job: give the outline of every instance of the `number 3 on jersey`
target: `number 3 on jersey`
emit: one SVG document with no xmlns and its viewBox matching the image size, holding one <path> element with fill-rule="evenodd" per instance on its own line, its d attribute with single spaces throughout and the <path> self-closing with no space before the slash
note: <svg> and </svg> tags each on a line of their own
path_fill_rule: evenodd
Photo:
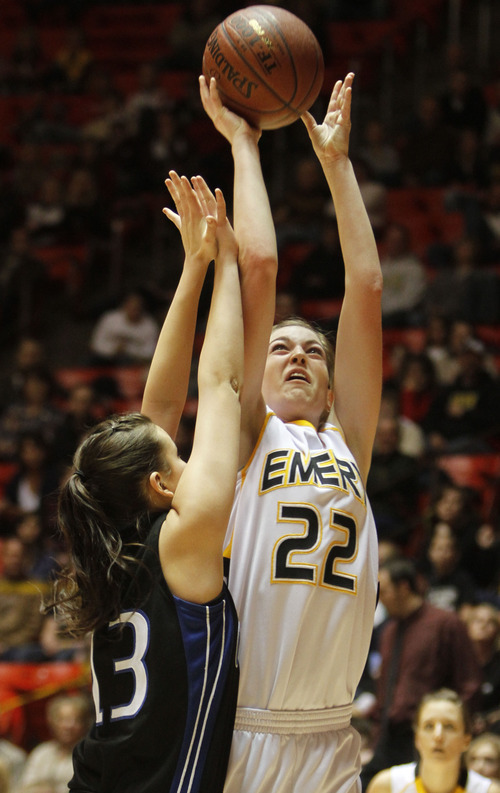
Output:
<svg viewBox="0 0 500 793">
<path fill-rule="evenodd" d="M 278 507 L 278 523 L 292 523 L 301 525 L 303 529 L 301 533 L 288 534 L 278 540 L 273 551 L 272 572 L 272 583 L 305 583 L 327 587 L 355 594 L 357 587 L 357 577 L 347 572 L 344 566 L 353 562 L 357 554 L 357 524 L 353 517 L 347 513 L 331 510 L 329 529 L 343 533 L 341 539 L 333 539 L 327 548 L 321 566 L 316 563 L 307 561 L 307 555 L 313 553 L 320 545 L 323 534 L 323 525 L 320 513 L 316 507 L 310 504 L 288 503 L 279 502 Z M 300 563 L 296 559 L 298 554 L 302 555 Z"/>
<path fill-rule="evenodd" d="M 110 720 L 114 721 L 122 719 L 132 718 L 140 711 L 146 698 L 148 681 L 147 669 L 144 660 L 149 644 L 149 621 L 143 612 L 138 611 L 125 611 L 120 614 L 119 619 L 109 623 L 109 630 L 118 627 L 122 622 L 133 634 L 133 649 L 131 654 L 127 657 L 113 660 L 114 674 L 131 673 L 134 681 L 134 692 L 130 701 L 111 708 Z M 96 724 L 102 724 L 103 718 L 99 686 L 93 663 L 93 646 L 91 652 L 92 684 L 92 692 L 96 714 Z"/>
</svg>

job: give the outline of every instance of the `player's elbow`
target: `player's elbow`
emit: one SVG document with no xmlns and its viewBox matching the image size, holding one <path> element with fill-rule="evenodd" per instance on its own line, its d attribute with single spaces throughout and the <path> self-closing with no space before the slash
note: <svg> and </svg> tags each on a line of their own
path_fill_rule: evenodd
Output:
<svg viewBox="0 0 500 793">
<path fill-rule="evenodd" d="M 346 291 L 350 289 L 360 297 L 362 295 L 367 299 L 380 301 L 383 289 L 383 277 L 380 268 L 367 268 L 354 274 L 346 273 L 345 285 Z"/>
<path fill-rule="evenodd" d="M 257 278 L 274 282 L 278 268 L 278 260 L 276 252 L 270 253 L 267 246 L 262 244 L 257 238 L 251 248 L 244 253 L 240 252 L 239 263 L 243 275 L 247 274 L 253 278 Z"/>
</svg>

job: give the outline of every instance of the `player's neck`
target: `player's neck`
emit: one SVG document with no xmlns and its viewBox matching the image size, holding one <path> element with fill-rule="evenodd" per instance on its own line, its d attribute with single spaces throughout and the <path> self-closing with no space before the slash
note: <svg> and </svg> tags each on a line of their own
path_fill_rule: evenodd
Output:
<svg viewBox="0 0 500 793">
<path fill-rule="evenodd" d="M 458 786 L 458 781 L 460 774 L 460 760 L 453 759 L 449 762 L 438 761 L 436 762 L 430 761 L 420 764 L 418 778 L 421 782 L 421 786 L 417 785 L 417 793 L 456 793 Z M 455 780 L 452 785 L 451 780 Z"/>
</svg>

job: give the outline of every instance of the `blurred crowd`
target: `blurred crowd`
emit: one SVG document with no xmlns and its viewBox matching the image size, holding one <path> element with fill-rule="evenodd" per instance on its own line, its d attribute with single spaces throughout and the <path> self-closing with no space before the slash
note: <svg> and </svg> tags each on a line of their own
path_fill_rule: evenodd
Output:
<svg viewBox="0 0 500 793">
<path fill-rule="evenodd" d="M 9 355 L 0 382 L 0 662 L 88 661 L 88 645 L 73 640 L 40 611 L 40 600 L 50 589 L 51 576 L 65 564 L 65 551 L 56 529 L 57 490 L 70 468 L 73 454 L 86 429 L 111 412 L 133 408 L 120 388 L 119 371 L 132 367 L 140 386 L 181 267 L 179 240 L 160 213 L 167 200 L 163 183 L 170 167 L 188 175 L 201 173 L 230 200 L 233 177 L 229 151 L 203 114 L 196 85 L 205 40 L 234 4 L 200 0 L 176 4 L 162 48 L 124 75 L 93 46 L 87 23 L 90 13 L 106 3 L 27 0 L 15 4 L 20 22 L 0 57 L 0 104 L 8 113 L 0 139 L 0 340 Z M 500 65 L 478 78 L 463 49 L 449 47 L 439 79 L 391 127 L 370 112 L 358 130 L 352 157 L 380 249 L 384 280 L 383 321 L 386 340 L 383 398 L 368 489 L 379 534 L 381 563 L 409 562 L 414 568 L 389 576 L 377 613 L 372 650 L 357 698 L 357 718 L 369 761 L 386 722 L 379 684 L 385 656 L 384 627 L 407 617 L 398 610 L 406 597 L 456 616 L 462 649 L 468 641 L 477 684 L 466 696 L 473 705 L 476 734 L 495 733 L 488 745 L 500 779 L 500 580 Z M 343 290 L 342 256 L 333 207 L 299 123 L 261 137 L 262 158 L 272 200 L 281 262 L 276 318 L 303 313 L 334 334 Z M 310 24 L 322 44 L 328 73 L 337 60 L 327 32 L 335 21 L 388 19 L 393 11 L 391 2 L 324 2 L 285 4 Z M 82 353 L 75 353 L 72 385 L 61 377 L 61 362 L 49 356 L 47 340 L 56 319 L 59 333 L 72 333 L 80 318 L 93 324 Z M 451 458 L 480 460 L 482 467 L 466 481 L 455 473 Z M 193 415 L 188 411 L 178 440 L 182 455 L 189 455 Z M 0 740 L 0 792 L 4 764 L 17 780 L 16 763 Z M 430 225 L 418 227 L 414 218 L 433 201 Z M 48 715 L 55 741 L 63 702 Z M 58 46 L 49 49 L 43 44 L 48 29 L 57 31 Z M 89 714 L 78 698 L 75 720 L 86 725 Z M 322 115 L 327 94 L 321 94 L 312 111 Z M 202 301 L 199 320 L 201 335 L 208 300 Z M 33 790 L 26 765 L 22 791 Z M 444 235 L 437 219 L 452 230 Z M 197 399 L 193 372 L 192 403 Z M 438 15 L 446 4 L 434 3 Z"/>
</svg>

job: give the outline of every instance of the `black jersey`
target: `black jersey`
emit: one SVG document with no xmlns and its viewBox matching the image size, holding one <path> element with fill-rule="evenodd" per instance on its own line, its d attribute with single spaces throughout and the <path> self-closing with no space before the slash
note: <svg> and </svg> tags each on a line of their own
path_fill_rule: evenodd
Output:
<svg viewBox="0 0 500 793">
<path fill-rule="evenodd" d="M 93 695 L 96 711 L 96 721 L 89 734 L 75 749 L 73 756 L 74 774 L 69 789 L 81 793 L 215 793 L 223 790 L 233 728 L 239 673 L 237 662 L 238 620 L 232 599 L 225 585 L 219 598 L 203 606 L 176 598 L 167 587 L 160 565 L 158 543 L 163 516 L 155 522 L 138 556 L 143 564 L 138 567 L 136 578 L 146 595 L 138 605 L 136 585 L 125 592 L 120 619 L 93 633 L 91 654 Z"/>
</svg>

